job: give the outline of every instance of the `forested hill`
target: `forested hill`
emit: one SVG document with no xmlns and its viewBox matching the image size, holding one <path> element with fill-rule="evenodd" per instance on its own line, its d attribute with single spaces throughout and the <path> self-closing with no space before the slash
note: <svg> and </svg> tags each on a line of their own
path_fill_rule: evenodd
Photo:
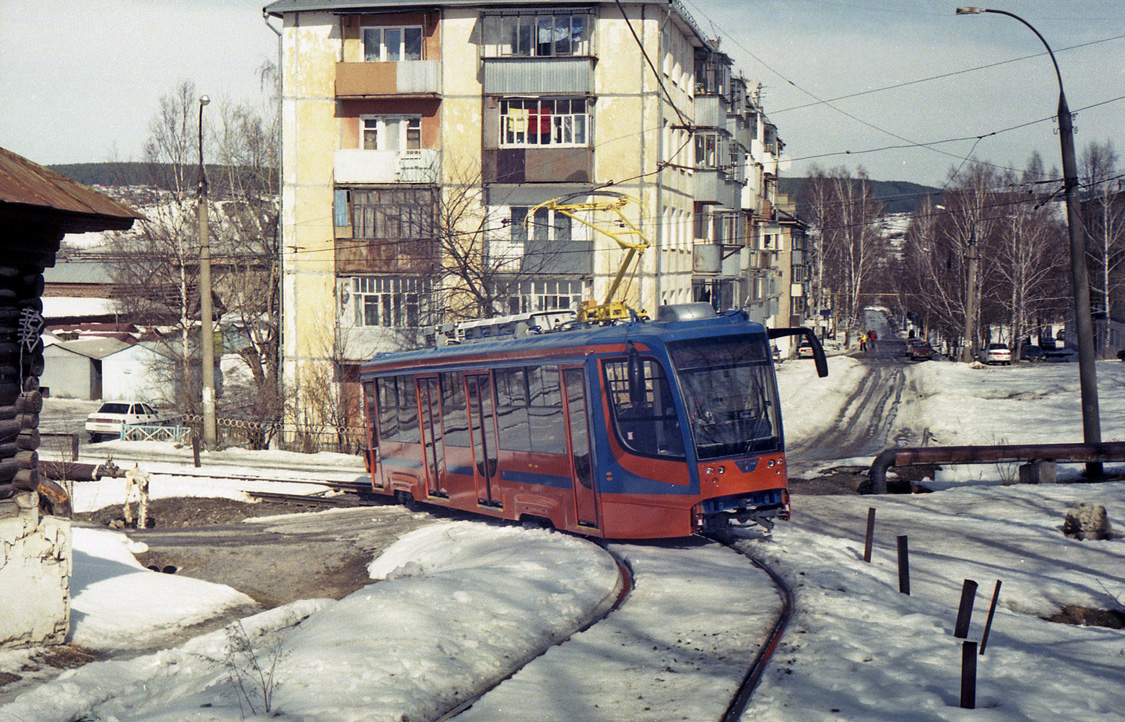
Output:
<svg viewBox="0 0 1125 722">
<path fill-rule="evenodd" d="M 152 173 L 148 164 L 139 162 L 105 162 L 55 165 L 49 168 L 87 186 L 139 186 L 152 184 Z M 909 213 L 919 201 L 924 195 L 937 193 L 940 189 L 906 181 L 873 181 L 871 183 L 875 196 L 884 201 L 887 212 L 898 213 Z M 801 185 L 806 181 L 806 177 L 781 177 L 779 191 L 786 194 L 794 201 L 799 198 Z"/>
<path fill-rule="evenodd" d="M 92 186 L 134 186 L 151 184 L 152 174 L 147 163 L 135 162 L 103 162 L 54 165 L 47 167 L 83 185 Z"/>
<path fill-rule="evenodd" d="M 885 181 L 871 180 L 871 186 L 875 197 L 883 201 L 886 212 L 891 213 L 910 213 L 925 195 L 936 195 L 940 193 L 940 188 L 904 181 Z M 781 177 L 779 181 L 779 191 L 789 196 L 792 201 L 796 202 L 800 197 L 800 191 L 807 178 L 803 177 Z"/>
</svg>

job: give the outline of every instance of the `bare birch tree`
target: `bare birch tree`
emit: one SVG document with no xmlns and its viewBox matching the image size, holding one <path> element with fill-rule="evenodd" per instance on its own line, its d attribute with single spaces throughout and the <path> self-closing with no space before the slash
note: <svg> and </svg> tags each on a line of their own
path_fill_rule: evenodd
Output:
<svg viewBox="0 0 1125 722">
<path fill-rule="evenodd" d="M 1083 214 L 1089 246 L 1088 255 L 1093 264 L 1093 291 L 1100 295 L 1107 320 L 1112 318 L 1118 292 L 1125 281 L 1125 203 L 1122 196 L 1121 176 L 1118 170 L 1118 157 L 1111 140 L 1101 144 L 1093 142 L 1086 146 L 1081 163 L 1082 181 L 1086 187 Z M 1110 332 L 1101 336 L 1101 355 L 1108 356 L 1110 352 Z"/>
</svg>

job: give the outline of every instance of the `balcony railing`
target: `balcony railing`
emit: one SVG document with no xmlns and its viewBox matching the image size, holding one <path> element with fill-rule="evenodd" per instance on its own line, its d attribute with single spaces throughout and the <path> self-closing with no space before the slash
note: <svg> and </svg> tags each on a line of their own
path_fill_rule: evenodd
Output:
<svg viewBox="0 0 1125 722">
<path fill-rule="evenodd" d="M 439 183 L 441 174 L 441 151 L 429 149 L 413 151 L 388 151 L 353 149 L 342 149 L 335 152 L 334 165 L 334 178 L 336 183 L 350 184 L 355 183 L 369 184 L 390 183 Z"/>
</svg>

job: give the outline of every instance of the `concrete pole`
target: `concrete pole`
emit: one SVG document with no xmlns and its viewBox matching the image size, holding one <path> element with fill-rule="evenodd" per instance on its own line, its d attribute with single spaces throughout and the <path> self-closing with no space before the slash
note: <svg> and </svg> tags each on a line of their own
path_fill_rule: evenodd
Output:
<svg viewBox="0 0 1125 722">
<path fill-rule="evenodd" d="M 207 202 L 207 185 L 203 154 L 203 109 L 210 101 L 208 96 L 202 96 L 200 100 L 199 119 L 199 197 L 197 212 L 200 253 L 200 268 L 199 275 L 201 302 L 200 340 L 202 352 L 202 392 L 203 442 L 206 448 L 214 450 L 217 445 L 214 364 L 214 327 L 212 303 L 212 287 Z"/>
<path fill-rule="evenodd" d="M 976 246 L 975 221 L 971 234 L 967 256 L 968 265 L 967 274 L 965 308 L 965 344 L 962 350 L 962 361 L 971 363 L 975 358 L 977 351 L 977 295 L 978 255 Z"/>
</svg>

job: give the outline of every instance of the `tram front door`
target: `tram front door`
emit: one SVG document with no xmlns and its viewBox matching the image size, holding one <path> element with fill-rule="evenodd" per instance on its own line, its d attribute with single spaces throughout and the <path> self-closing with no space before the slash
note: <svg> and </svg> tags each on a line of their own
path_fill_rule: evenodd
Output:
<svg viewBox="0 0 1125 722">
<path fill-rule="evenodd" d="M 497 449 L 491 376 L 488 372 L 480 374 L 466 374 L 465 378 L 468 394 L 468 406 L 470 421 L 470 429 L 475 466 L 474 473 L 476 484 L 478 503 L 485 506 L 501 507 L 501 500 L 493 498 L 493 482 L 497 472 Z"/>
<path fill-rule="evenodd" d="M 594 480 L 590 438 L 587 416 L 587 402 L 582 368 L 569 368 L 563 370 L 566 405 L 569 445 L 574 486 L 575 502 L 579 526 L 595 528 L 599 527 L 597 502 Z"/>
</svg>

